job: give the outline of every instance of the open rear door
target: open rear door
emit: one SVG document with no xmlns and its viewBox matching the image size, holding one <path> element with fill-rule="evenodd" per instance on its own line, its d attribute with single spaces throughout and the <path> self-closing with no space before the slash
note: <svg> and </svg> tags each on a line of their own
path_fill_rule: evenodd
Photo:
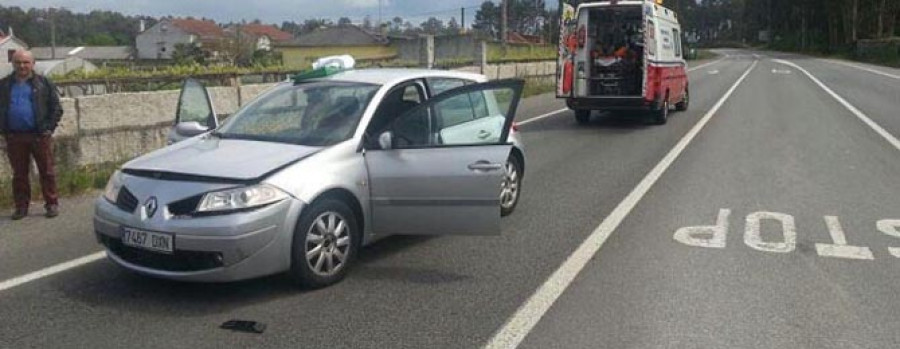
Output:
<svg viewBox="0 0 900 349">
<path fill-rule="evenodd" d="M 557 69 L 557 98 L 568 98 L 573 96 L 573 90 L 575 69 L 574 63 L 577 47 L 577 21 L 576 10 L 579 0 L 562 0 L 559 12 L 560 17 L 559 24 L 559 28 L 560 34 L 559 39 Z"/>
</svg>

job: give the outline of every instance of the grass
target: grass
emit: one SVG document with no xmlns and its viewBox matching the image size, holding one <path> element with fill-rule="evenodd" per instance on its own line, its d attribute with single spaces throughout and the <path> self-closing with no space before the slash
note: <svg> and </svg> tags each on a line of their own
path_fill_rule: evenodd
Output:
<svg viewBox="0 0 900 349">
<path fill-rule="evenodd" d="M 556 82 L 554 76 L 547 76 L 549 77 L 536 78 L 532 78 L 526 79 L 526 83 L 523 90 L 522 98 L 525 98 L 555 91 L 556 87 Z"/>
<path fill-rule="evenodd" d="M 59 194 L 62 197 L 78 195 L 87 193 L 104 188 L 108 179 L 112 174 L 120 165 L 120 163 L 103 163 L 105 164 L 90 165 L 67 169 L 57 169 L 57 183 Z M 12 186 L 11 177 L 0 178 L 0 208 L 9 208 L 13 207 Z M 31 178 L 31 184 L 32 190 L 31 197 L 33 202 L 42 202 L 40 183 L 36 173 L 32 173 Z"/>
</svg>

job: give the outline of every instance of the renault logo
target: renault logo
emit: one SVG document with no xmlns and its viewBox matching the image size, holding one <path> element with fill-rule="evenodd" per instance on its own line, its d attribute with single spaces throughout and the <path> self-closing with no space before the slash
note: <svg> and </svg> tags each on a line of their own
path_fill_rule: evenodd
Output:
<svg viewBox="0 0 900 349">
<path fill-rule="evenodd" d="M 151 196 L 151 197 L 147 199 L 144 205 L 147 215 L 148 218 L 152 218 L 157 210 L 158 208 L 158 204 L 157 199 L 155 196 Z"/>
</svg>

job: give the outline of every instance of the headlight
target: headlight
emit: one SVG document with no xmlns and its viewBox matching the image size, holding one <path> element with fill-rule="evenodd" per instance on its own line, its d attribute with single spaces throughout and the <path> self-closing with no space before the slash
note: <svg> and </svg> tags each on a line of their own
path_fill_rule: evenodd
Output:
<svg viewBox="0 0 900 349">
<path fill-rule="evenodd" d="M 105 187 L 103 197 L 114 204 L 117 199 L 120 190 L 122 186 L 122 179 L 121 172 L 117 170 L 112 175 L 108 181 Z"/>
<path fill-rule="evenodd" d="M 272 186 L 265 184 L 261 184 L 252 186 L 207 193 L 202 198 L 197 208 L 197 212 L 211 212 L 237 210 L 251 208 L 265 205 L 280 201 L 288 197 L 286 193 Z"/>
</svg>

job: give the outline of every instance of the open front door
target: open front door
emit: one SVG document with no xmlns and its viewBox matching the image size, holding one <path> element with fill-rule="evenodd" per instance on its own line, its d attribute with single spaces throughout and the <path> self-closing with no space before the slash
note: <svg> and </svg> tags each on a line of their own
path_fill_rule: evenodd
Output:
<svg viewBox="0 0 900 349">
<path fill-rule="evenodd" d="M 504 80 L 460 87 L 443 93 L 397 118 L 380 135 L 378 145 L 366 149 L 365 156 L 369 175 L 373 230 L 377 234 L 422 234 L 495 235 L 500 233 L 500 207 L 499 196 L 504 168 L 512 146 L 507 139 L 524 83 L 522 80 Z"/>
<path fill-rule="evenodd" d="M 574 0 L 563 0 L 561 3 L 559 26 L 560 36 L 559 35 L 557 70 L 557 98 L 568 98 L 573 96 L 573 92 L 575 69 L 574 62 L 578 47 L 576 7 L 580 1 Z"/>
<path fill-rule="evenodd" d="M 168 134 L 167 143 L 171 144 L 198 135 L 218 127 L 219 123 L 212 104 L 208 91 L 205 86 L 196 80 L 189 78 L 183 83 L 177 106 L 175 121 L 172 128 Z"/>
</svg>

